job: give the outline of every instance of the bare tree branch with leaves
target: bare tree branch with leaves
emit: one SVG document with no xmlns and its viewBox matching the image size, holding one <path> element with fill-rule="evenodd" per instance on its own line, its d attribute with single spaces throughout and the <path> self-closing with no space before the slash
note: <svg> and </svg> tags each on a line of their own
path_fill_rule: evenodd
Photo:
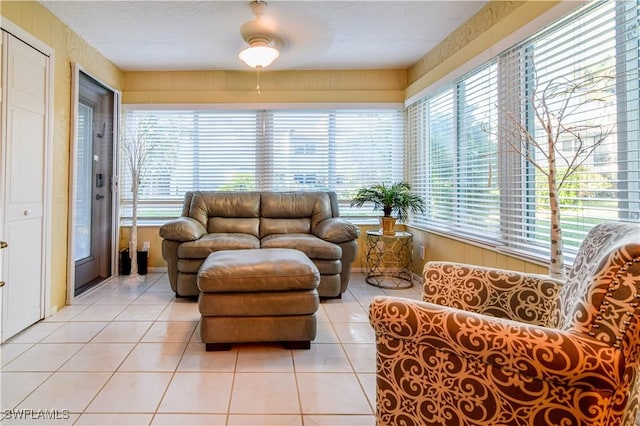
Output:
<svg viewBox="0 0 640 426">
<path fill-rule="evenodd" d="M 537 138 L 534 129 L 529 128 L 522 120 L 520 114 L 500 108 L 506 120 L 497 129 L 498 136 L 545 177 L 548 183 L 550 215 L 550 240 L 551 247 L 549 271 L 550 276 L 561 279 L 565 278 L 562 228 L 558 193 L 563 185 L 589 158 L 594 152 L 611 134 L 615 126 L 611 124 L 594 122 L 598 114 L 590 114 L 588 120 L 580 116 L 600 108 L 605 109 L 613 77 L 606 75 L 590 75 L 571 80 L 563 77 L 555 78 L 544 84 L 540 90 L 534 89 L 527 100 L 535 116 L 536 121 L 543 131 L 543 138 Z M 568 140 L 573 142 L 573 148 L 570 153 L 561 149 L 561 143 Z M 599 114 L 600 118 L 606 114 Z"/>
</svg>

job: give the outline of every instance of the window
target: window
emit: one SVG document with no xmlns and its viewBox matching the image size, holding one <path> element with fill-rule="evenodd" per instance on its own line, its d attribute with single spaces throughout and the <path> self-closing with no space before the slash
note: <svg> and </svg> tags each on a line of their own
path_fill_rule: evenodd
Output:
<svg viewBox="0 0 640 426">
<path fill-rule="evenodd" d="M 414 189 L 422 193 L 429 204 L 426 216 L 414 218 L 415 224 L 434 226 L 452 231 L 498 236 L 500 219 L 499 214 L 499 197 L 497 173 L 498 159 L 497 138 L 484 130 L 483 123 L 495 119 L 497 95 L 496 64 L 492 63 L 460 80 L 454 85 L 410 107 L 409 121 L 413 129 L 410 133 L 422 135 L 409 148 L 409 158 L 413 158 Z"/>
<path fill-rule="evenodd" d="M 441 230 L 465 238 L 472 238 L 512 251 L 548 256 L 550 219 L 546 177 L 536 165 L 546 168 L 548 160 L 534 148 L 536 143 L 545 145 L 547 135 L 536 115 L 542 108 L 530 99 L 539 99 L 542 92 L 563 82 L 586 81 L 588 89 L 570 99 L 546 97 L 546 103 L 555 123 L 559 114 L 564 113 L 562 124 L 567 130 L 558 140 L 558 165 L 560 174 L 576 159 L 579 167 L 564 183 L 559 194 L 565 246 L 568 254 L 574 253 L 588 230 L 596 223 L 613 220 L 640 222 L 640 135 L 639 42 L 640 7 L 638 2 L 591 2 L 564 19 L 501 54 L 490 62 L 451 83 L 408 107 L 408 174 L 413 186 L 429 201 L 430 207 L 426 215 L 414 218 L 414 224 L 426 228 L 434 226 Z M 517 153 L 509 142 L 520 126 L 532 137 L 524 153 Z M 525 159 L 526 152 L 536 158 Z"/>
<path fill-rule="evenodd" d="M 159 221 L 180 215 L 184 193 L 193 190 L 267 190 L 278 191 L 301 190 L 334 190 L 341 202 L 341 216 L 370 216 L 374 213 L 368 209 L 349 209 L 349 202 L 357 188 L 379 181 L 391 182 L 402 179 L 404 159 L 403 147 L 405 122 L 403 110 L 338 110 L 324 111 L 286 110 L 230 111 L 208 110 L 160 110 L 128 109 L 125 113 L 126 129 L 148 128 L 146 136 L 152 147 L 145 176 L 140 185 L 140 197 L 139 218 Z M 125 220 L 130 219 L 132 197 L 130 179 L 126 170 L 122 170 L 121 201 L 122 206 L 121 217 Z"/>
</svg>

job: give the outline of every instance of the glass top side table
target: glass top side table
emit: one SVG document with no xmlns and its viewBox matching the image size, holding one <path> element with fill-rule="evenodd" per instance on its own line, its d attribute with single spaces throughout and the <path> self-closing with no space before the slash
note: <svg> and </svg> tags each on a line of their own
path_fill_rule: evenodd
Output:
<svg viewBox="0 0 640 426">
<path fill-rule="evenodd" d="M 412 234 L 405 232 L 396 232 L 393 234 L 384 234 L 378 230 L 366 232 L 366 244 L 364 264 L 365 264 L 366 274 L 365 280 L 368 284 L 387 289 L 401 289 L 413 287 L 413 275 L 411 270 L 413 249 Z"/>
</svg>

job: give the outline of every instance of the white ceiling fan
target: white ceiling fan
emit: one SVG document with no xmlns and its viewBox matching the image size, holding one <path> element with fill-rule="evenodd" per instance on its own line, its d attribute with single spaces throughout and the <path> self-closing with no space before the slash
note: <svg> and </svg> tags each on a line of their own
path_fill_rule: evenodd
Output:
<svg viewBox="0 0 640 426">
<path fill-rule="evenodd" d="M 250 3 L 251 10 L 256 17 L 254 20 L 244 23 L 240 28 L 240 32 L 244 41 L 250 45 L 239 53 L 239 58 L 252 68 L 261 69 L 267 67 L 280 55 L 280 51 L 284 45 L 284 41 L 275 33 L 275 24 L 267 18 L 263 16 L 267 3 L 261 0 L 255 0 Z"/>
</svg>

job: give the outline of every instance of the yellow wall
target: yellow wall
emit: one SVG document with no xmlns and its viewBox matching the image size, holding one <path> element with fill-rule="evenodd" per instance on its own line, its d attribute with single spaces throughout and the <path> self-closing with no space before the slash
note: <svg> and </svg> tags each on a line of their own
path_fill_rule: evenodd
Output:
<svg viewBox="0 0 640 426">
<path fill-rule="evenodd" d="M 3 0 L 0 9 L 3 19 L 7 19 L 55 50 L 55 63 L 54 98 L 53 103 L 54 115 L 52 195 L 52 222 L 51 281 L 52 285 L 50 305 L 59 309 L 65 305 L 67 285 L 68 240 L 67 236 L 68 222 L 70 146 L 71 96 L 71 65 L 74 61 L 79 64 L 89 73 L 111 87 L 118 89 L 123 87 L 124 75 L 116 66 L 107 60 L 79 37 L 41 5 L 34 1 L 7 1 Z"/>
<path fill-rule="evenodd" d="M 138 248 L 142 248 L 144 242 L 149 242 L 150 244 L 148 263 L 148 268 L 166 268 L 166 263 L 162 257 L 161 249 L 162 241 L 159 235 L 159 227 L 155 226 L 138 226 L 138 238 Z M 119 246 L 119 249 L 128 248 L 131 231 L 130 225 L 121 227 Z"/>
<path fill-rule="evenodd" d="M 334 70 L 312 71 L 284 71 L 262 72 L 260 79 L 261 94 L 256 91 L 257 72 L 253 71 L 193 71 L 171 72 L 125 72 L 125 85 L 123 95 L 123 103 L 148 103 L 152 104 L 177 103 L 314 103 L 322 102 L 365 103 L 393 102 L 400 103 L 404 101 L 404 90 L 407 85 L 407 70 Z"/>
<path fill-rule="evenodd" d="M 561 1 L 507 1 L 496 0 L 490 2 L 470 19 L 408 69 L 408 85 L 405 95 L 406 99 L 410 98 L 425 88 L 441 79 L 528 23 L 558 5 Z"/>
<path fill-rule="evenodd" d="M 425 55 L 409 69 L 408 78 L 410 84 L 414 83 L 420 78 L 426 75 L 433 77 L 435 68 L 444 64 L 457 53 L 471 50 L 468 46 L 480 38 L 487 36 L 483 35 L 492 29 L 504 28 L 504 25 L 498 26 L 495 25 L 526 2 L 500 1 L 494 1 L 489 3 L 479 11 L 462 26 L 448 36 L 433 49 Z M 482 51 L 482 50 L 464 55 L 468 61 Z M 492 43 L 480 45 L 480 49 L 487 49 Z M 516 26 L 522 23 L 516 21 Z"/>
<path fill-rule="evenodd" d="M 399 231 L 407 231 L 413 235 L 413 272 L 420 275 L 427 261 L 447 261 L 479 265 L 504 269 L 514 270 L 538 274 L 548 274 L 548 267 L 501 254 L 490 248 L 471 244 L 404 225 L 398 224 L 395 229 Z M 366 231 L 379 229 L 379 225 L 360 225 L 360 236 L 358 240 L 358 254 L 353 265 L 354 268 L 364 268 L 365 249 L 367 245 L 366 238 Z M 425 246 L 425 254 L 424 259 L 420 259 L 420 245 Z"/>
<path fill-rule="evenodd" d="M 413 271 L 420 274 L 427 261 L 447 261 L 479 265 L 496 268 L 513 270 L 538 274 L 548 274 L 548 266 L 541 265 L 499 253 L 493 249 L 472 244 L 451 238 L 413 228 L 407 230 L 413 234 L 414 254 Z M 423 244 L 425 248 L 425 259 L 419 259 L 419 248 Z"/>
</svg>

